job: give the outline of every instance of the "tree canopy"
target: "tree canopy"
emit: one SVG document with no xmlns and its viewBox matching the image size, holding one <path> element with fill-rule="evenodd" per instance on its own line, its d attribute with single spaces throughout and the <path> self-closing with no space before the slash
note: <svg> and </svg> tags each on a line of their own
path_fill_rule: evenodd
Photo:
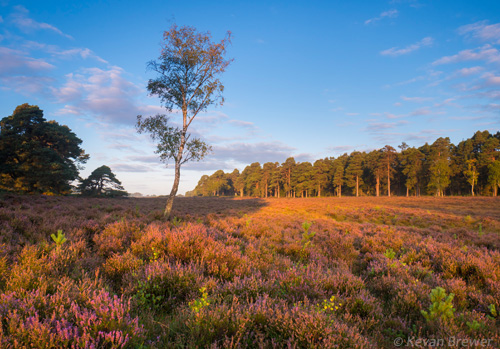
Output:
<svg viewBox="0 0 500 349">
<path fill-rule="evenodd" d="M 117 179 L 115 175 L 107 165 L 103 165 L 92 172 L 87 179 L 81 179 L 78 188 L 79 192 L 83 195 L 90 196 L 124 196 L 128 195 L 121 184 L 121 182 Z"/>
<path fill-rule="evenodd" d="M 4 117 L 0 122 L 0 189 L 25 193 L 68 194 L 71 190 L 71 182 L 78 178 L 78 165 L 86 162 L 88 156 L 80 146 L 82 142 L 67 126 L 61 125 L 54 121 L 47 121 L 43 116 L 43 112 L 38 106 L 30 105 L 26 103 L 17 107 L 11 116 Z"/>
</svg>

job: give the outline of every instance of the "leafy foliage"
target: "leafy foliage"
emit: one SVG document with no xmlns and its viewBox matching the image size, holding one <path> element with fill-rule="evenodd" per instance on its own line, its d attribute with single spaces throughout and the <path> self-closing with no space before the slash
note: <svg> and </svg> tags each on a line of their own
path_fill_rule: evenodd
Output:
<svg viewBox="0 0 500 349">
<path fill-rule="evenodd" d="M 80 184 L 78 185 L 78 189 L 81 194 L 87 196 L 124 196 L 129 195 L 125 191 L 121 183 L 116 177 L 109 167 L 104 165 L 94 170 L 88 178 L 80 180 Z"/>
<path fill-rule="evenodd" d="M 70 193 L 71 187 L 70 183 L 78 177 L 78 164 L 85 163 L 88 157 L 80 147 L 81 141 L 67 126 L 63 126 L 54 121 L 47 121 L 43 116 L 43 111 L 37 106 L 24 104 L 17 107 L 11 116 L 5 117 L 0 121 L 0 189 L 25 193 L 66 194 Z"/>
<path fill-rule="evenodd" d="M 224 87 L 218 78 L 225 70 L 231 61 L 224 58 L 226 47 L 230 42 L 230 31 L 220 43 L 213 43 L 209 33 L 198 33 L 195 28 L 186 26 L 178 28 L 175 24 L 169 30 L 164 32 L 161 54 L 158 60 L 149 62 L 148 67 L 158 74 L 157 78 L 149 80 L 147 88 L 151 95 L 158 96 L 168 112 L 172 112 L 174 107 L 179 109 L 182 114 L 182 126 L 171 123 L 166 115 L 159 114 L 145 118 L 141 115 L 137 116 L 136 128 L 139 133 L 148 133 L 157 144 L 156 152 L 162 161 L 175 160 L 175 177 L 171 192 L 168 199 L 164 214 L 169 218 L 176 193 L 179 185 L 181 165 L 191 160 L 200 161 L 210 152 L 211 147 L 201 140 L 188 132 L 189 127 L 198 113 L 206 110 L 208 106 L 218 102 L 222 105 L 224 100 L 222 94 Z"/>
<path fill-rule="evenodd" d="M 63 243 L 67 241 L 66 237 L 65 236 L 62 232 L 62 230 L 58 230 L 57 233 L 57 235 L 53 234 L 51 234 L 52 241 L 53 240 L 56 244 L 59 249 Z"/>
<path fill-rule="evenodd" d="M 431 321 L 435 320 L 439 318 L 443 320 L 448 320 L 453 318 L 455 310 L 452 303 L 454 297 L 454 293 L 450 293 L 447 297 L 445 290 L 441 287 L 437 287 L 431 291 L 430 299 L 432 303 L 428 311 L 422 311 L 422 313 L 426 319 L 426 320 Z"/>
<path fill-rule="evenodd" d="M 192 310 L 196 313 L 198 313 L 204 308 L 209 306 L 210 305 L 210 301 L 208 299 L 208 294 L 206 291 L 206 287 L 201 287 L 203 288 L 200 288 L 201 297 L 190 302 L 189 305 Z"/>
</svg>

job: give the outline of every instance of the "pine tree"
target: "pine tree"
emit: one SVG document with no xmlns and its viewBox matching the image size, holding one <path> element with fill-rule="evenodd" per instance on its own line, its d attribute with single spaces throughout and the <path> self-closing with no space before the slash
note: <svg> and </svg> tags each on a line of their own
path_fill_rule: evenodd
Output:
<svg viewBox="0 0 500 349">
<path fill-rule="evenodd" d="M 362 177 L 363 171 L 364 153 L 354 151 L 349 157 L 346 170 L 346 179 L 347 179 L 346 183 L 348 187 L 353 188 L 357 198 L 359 195 L 359 187 L 363 184 Z"/>
</svg>

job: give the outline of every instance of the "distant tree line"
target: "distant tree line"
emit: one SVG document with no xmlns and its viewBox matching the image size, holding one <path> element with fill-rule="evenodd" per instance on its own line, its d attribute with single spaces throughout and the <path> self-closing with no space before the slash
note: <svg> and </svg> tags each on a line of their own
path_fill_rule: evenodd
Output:
<svg viewBox="0 0 500 349">
<path fill-rule="evenodd" d="M 438 196 L 451 195 L 497 195 L 500 184 L 500 132 L 491 135 L 488 131 L 477 131 L 472 137 L 455 145 L 451 143 L 449 138 L 438 138 L 432 145 L 427 143 L 418 148 L 409 146 L 404 142 L 396 149 L 389 145 L 377 150 L 366 152 L 353 151 L 350 155 L 346 153 L 336 158 L 332 157 L 316 160 L 313 165 L 309 162 L 296 162 L 292 156 L 283 163 L 267 162 L 262 165 L 257 162 L 247 166 L 241 173 L 236 169 L 229 174 L 219 170 L 211 175 L 203 175 L 194 190 L 186 193 L 187 196 L 224 196 L 283 197 L 340 196 L 344 195 L 359 196 L 404 195 L 409 196 L 432 195 Z"/>
<path fill-rule="evenodd" d="M 89 158 L 89 157 L 80 146 L 82 142 L 67 126 L 59 124 L 55 121 L 48 121 L 43 117 L 43 112 L 39 107 L 25 103 L 16 107 L 12 115 L 0 119 L 0 191 L 4 191 L 29 194 L 64 195 L 75 193 L 88 196 L 122 196 L 127 194 L 119 181 L 108 166 L 102 166 L 92 172 L 86 180 L 79 177 L 79 171 Z M 80 183 L 76 186 L 72 183 L 76 181 Z"/>
</svg>

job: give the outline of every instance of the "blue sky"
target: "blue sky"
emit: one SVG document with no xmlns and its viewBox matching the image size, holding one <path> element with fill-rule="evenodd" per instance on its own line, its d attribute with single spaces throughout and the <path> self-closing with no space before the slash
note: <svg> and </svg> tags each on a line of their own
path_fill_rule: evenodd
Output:
<svg viewBox="0 0 500 349">
<path fill-rule="evenodd" d="M 210 31 L 215 41 L 221 40 L 229 29 L 234 36 L 227 55 L 235 59 L 222 78 L 226 102 L 223 107 L 211 108 L 192 123 L 192 130 L 213 146 L 213 152 L 204 162 L 185 164 L 181 174 L 180 193 L 193 189 L 202 174 L 210 174 L 218 169 L 231 170 L 254 162 L 283 161 L 291 155 L 299 161 L 308 161 L 353 151 L 380 148 L 388 144 L 395 147 L 404 142 L 416 147 L 446 135 L 455 143 L 471 136 L 477 130 L 496 132 L 500 129 L 500 1 L 261 1 L 146 1 L 0 1 L 0 117 L 11 115 L 16 106 L 23 103 L 36 104 L 43 110 L 46 118 L 69 126 L 83 141 L 82 147 L 92 156 L 81 176 L 104 164 L 110 166 L 129 192 L 148 194 L 168 194 L 173 180 L 173 163 L 166 168 L 154 153 L 154 146 L 146 136 L 137 134 L 134 128 L 136 114 L 151 115 L 162 111 L 159 99 L 148 97 L 145 85 L 154 75 L 146 70 L 146 62 L 158 57 L 162 33 L 174 23 L 193 26 L 202 32 Z"/>
</svg>

